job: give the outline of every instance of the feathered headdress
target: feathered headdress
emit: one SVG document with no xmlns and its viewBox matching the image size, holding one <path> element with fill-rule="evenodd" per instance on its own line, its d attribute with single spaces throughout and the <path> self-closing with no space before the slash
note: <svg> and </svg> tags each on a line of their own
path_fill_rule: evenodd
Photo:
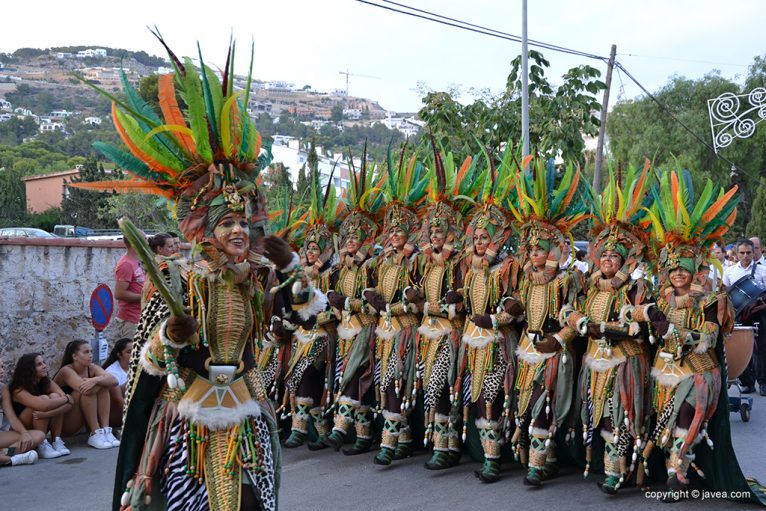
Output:
<svg viewBox="0 0 766 511">
<path fill-rule="evenodd" d="M 571 238 L 571 228 L 589 217 L 589 196 L 587 184 L 581 177 L 580 169 L 571 165 L 567 166 L 557 188 L 555 184 L 556 170 L 552 159 L 546 162 L 544 168 L 541 159 L 534 166 L 534 172 L 525 175 L 522 170 L 518 170 L 514 181 L 515 186 L 506 203 L 518 226 L 521 241 L 520 250 L 522 267 L 527 267 L 529 251 L 538 246 L 549 252 L 545 271 L 552 276 L 558 273 L 568 238 L 574 244 Z"/>
<path fill-rule="evenodd" d="M 404 248 L 404 254 L 408 256 L 416 249 L 420 225 L 416 210 L 425 198 L 429 182 L 428 171 L 418 159 L 416 150 L 406 161 L 407 143 L 404 142 L 397 165 L 390 144 L 387 156 L 387 175 L 382 176 L 382 193 L 385 203 L 384 233 L 385 239 L 381 239 L 384 249 L 388 251 L 388 235 L 394 228 L 401 228 L 407 235 L 407 241 Z"/>
<path fill-rule="evenodd" d="M 466 158 L 458 169 L 452 153 L 442 154 L 432 138 L 433 151 L 434 155 L 429 174 L 430 181 L 427 198 L 429 204 L 426 209 L 422 219 L 420 249 L 423 254 L 430 254 L 433 250 L 430 241 L 431 229 L 437 225 L 446 236 L 445 244 L 442 249 L 445 259 L 451 254 L 460 251 L 464 242 L 464 219 L 466 214 L 475 203 L 474 197 L 476 196 L 480 183 L 475 179 L 476 169 L 475 159 L 470 156 Z"/>
<path fill-rule="evenodd" d="M 489 246 L 483 258 L 483 264 L 487 266 L 493 263 L 502 248 L 508 241 L 511 235 L 511 224 L 509 216 L 503 208 L 509 194 L 514 187 L 513 180 L 518 167 L 513 160 L 512 146 L 510 142 L 506 147 L 500 167 L 496 168 L 492 157 L 482 145 L 483 154 L 485 159 L 485 166 L 476 179 L 478 184 L 477 203 L 470 217 L 465 237 L 467 255 L 473 255 L 473 236 L 477 229 L 485 229 L 490 237 Z"/>
<path fill-rule="evenodd" d="M 343 257 L 347 255 L 355 258 L 361 263 L 372 251 L 378 229 L 378 214 L 383 205 L 383 198 L 379 188 L 374 186 L 376 165 L 367 161 L 367 146 L 365 142 L 360 168 L 358 172 L 353 161 L 353 156 L 349 157 L 349 167 L 351 175 L 351 181 L 344 198 L 345 206 L 347 213 L 340 226 L 340 256 Z M 347 241 L 351 238 L 357 238 L 361 244 L 361 248 L 355 254 L 347 254 Z"/>
<path fill-rule="evenodd" d="M 654 202 L 648 211 L 652 227 L 651 231 L 652 241 L 658 254 L 658 263 L 660 283 L 664 293 L 672 289 L 668 279 L 669 272 L 678 268 L 683 268 L 693 274 L 692 293 L 700 295 L 704 292 L 708 276 L 709 263 L 715 265 L 720 273 L 724 274 L 720 261 L 711 255 L 712 245 L 717 242 L 722 243 L 721 239 L 728 231 L 735 221 L 737 212 L 736 206 L 740 199 L 736 194 L 737 185 L 725 192 L 708 178 L 701 195 L 696 199 L 690 174 L 688 170 L 658 173 L 657 179 L 650 190 Z"/>
<path fill-rule="evenodd" d="M 316 170 L 312 170 L 311 175 L 310 199 L 308 211 L 298 218 L 291 226 L 291 240 L 301 248 L 300 253 L 302 263 L 306 264 L 306 254 L 309 244 L 314 243 L 320 248 L 320 256 L 314 265 L 318 272 L 332 257 L 335 251 L 335 236 L 339 229 L 339 217 L 343 210 L 344 204 L 338 200 L 336 190 L 332 181 L 335 168 L 334 165 L 324 190 L 320 182 L 319 174 Z"/>
<path fill-rule="evenodd" d="M 598 268 L 599 258 L 604 250 L 613 250 L 620 254 L 624 264 L 613 278 L 615 287 L 619 287 L 630 278 L 630 275 L 639 263 L 643 261 L 649 239 L 648 233 L 649 221 L 645 207 L 650 200 L 647 194 L 650 182 L 649 173 L 650 166 L 648 159 L 642 170 L 632 167 L 625 174 L 618 168 L 617 172 L 610 170 L 608 183 L 601 194 L 592 196 L 593 206 L 593 234 L 592 257 Z M 601 271 L 596 271 L 591 279 L 601 278 Z"/>
<path fill-rule="evenodd" d="M 213 228 L 228 211 L 242 212 L 249 218 L 251 229 L 264 231 L 267 218 L 263 196 L 258 193 L 257 181 L 260 170 L 267 166 L 271 156 L 268 148 L 262 153 L 261 139 L 246 109 L 250 91 L 254 48 L 251 48 L 251 63 L 245 89 L 235 93 L 233 64 L 235 45 L 231 42 L 220 81 L 215 71 L 205 65 L 199 50 L 199 71 L 188 56 L 182 63 L 170 49 L 158 32 L 153 32 L 167 51 L 176 72 L 159 76 L 158 91 L 162 120 L 121 73 L 126 100 L 122 100 L 93 85 L 98 91 L 111 99 L 113 122 L 129 152 L 99 141 L 93 145 L 132 176 L 130 180 L 80 183 L 72 186 L 93 190 L 159 194 L 174 200 L 176 204 L 176 214 L 185 237 L 191 241 L 207 241 L 214 245 Z M 180 108 L 178 98 L 183 98 L 184 108 Z"/>
</svg>

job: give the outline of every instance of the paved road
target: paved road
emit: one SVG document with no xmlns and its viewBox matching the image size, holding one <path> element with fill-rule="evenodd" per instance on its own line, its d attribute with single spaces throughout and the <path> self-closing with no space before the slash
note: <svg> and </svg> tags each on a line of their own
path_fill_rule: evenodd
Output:
<svg viewBox="0 0 766 511">
<path fill-rule="evenodd" d="M 369 507 L 380 511 L 410 509 L 421 511 L 443 509 L 445 505 L 457 510 L 510 509 L 541 510 L 561 506 L 564 498 L 568 509 L 592 509 L 598 506 L 641 506 L 645 508 L 668 509 L 665 505 L 646 497 L 638 489 L 629 489 L 612 498 L 604 496 L 595 486 L 596 476 L 585 482 L 579 473 L 568 471 L 539 491 L 523 486 L 521 469 L 503 472 L 503 480 L 493 485 L 480 484 L 472 474 L 479 464 L 466 462 L 448 471 L 434 473 L 421 468 L 427 457 L 422 454 L 384 469 L 372 464 L 372 454 L 350 458 L 331 451 L 312 453 L 302 448 L 297 450 L 285 450 L 281 499 L 281 510 L 330 509 L 334 511 L 352 511 Z M 73 445 L 71 456 L 52 460 L 42 460 L 36 465 L 0 469 L 0 510 L 44 510 L 77 511 L 108 510 L 110 505 L 116 450 L 99 451 L 83 445 Z M 766 398 L 756 397 L 751 421 L 743 424 L 738 415 L 731 414 L 734 445 L 744 473 L 766 482 L 766 446 L 763 438 L 766 427 Z M 731 510 L 754 509 L 730 501 L 683 502 L 673 506 L 673 510 Z M 362 507 L 354 496 L 365 495 Z"/>
</svg>

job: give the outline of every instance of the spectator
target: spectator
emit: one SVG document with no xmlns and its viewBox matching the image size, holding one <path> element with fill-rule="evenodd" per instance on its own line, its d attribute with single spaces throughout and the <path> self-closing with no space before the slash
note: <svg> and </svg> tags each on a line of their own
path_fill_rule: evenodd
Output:
<svg viewBox="0 0 766 511">
<path fill-rule="evenodd" d="M 28 430 L 19 419 L 15 413 L 9 389 L 2 381 L 3 377 L 3 368 L 0 364 L 0 466 L 11 466 L 36 463 L 38 456 L 35 448 L 44 441 L 45 435 L 42 431 L 34 430 Z"/>
<path fill-rule="evenodd" d="M 762 265 L 766 265 L 766 257 L 763 256 L 762 243 L 760 237 L 751 237 L 750 240 L 753 244 L 753 259 L 756 264 Z"/>
<path fill-rule="evenodd" d="M 589 270 L 588 261 L 587 263 L 586 258 L 587 252 L 583 250 L 578 250 L 576 253 L 576 259 L 573 264 L 583 275 L 587 275 Z"/>
<path fill-rule="evenodd" d="M 730 266 L 724 270 L 723 283 L 727 288 L 731 286 L 744 276 L 751 275 L 756 284 L 762 288 L 766 288 L 766 266 L 757 264 L 753 259 L 753 242 L 747 239 L 743 239 L 737 243 L 738 264 Z M 748 366 L 739 379 L 742 386 L 742 393 L 754 393 L 756 377 L 759 384 L 759 392 L 761 396 L 766 396 L 766 328 L 760 326 L 757 330 L 756 339 L 756 350 Z M 743 324 L 750 325 L 766 325 L 766 305 L 760 302 L 751 304 L 743 310 L 739 319 Z"/>
<path fill-rule="evenodd" d="M 149 238 L 149 245 L 153 252 L 159 256 L 166 257 L 172 257 L 176 252 L 176 246 L 174 238 L 168 233 L 160 233 Z"/>
<path fill-rule="evenodd" d="M 173 238 L 174 246 L 174 254 L 181 254 L 181 242 L 180 238 L 178 234 L 172 231 L 168 231 L 168 234 Z"/>
<path fill-rule="evenodd" d="M 58 384 L 65 393 L 74 399 L 73 407 L 64 418 L 63 430 L 71 435 L 77 433 L 85 423 L 90 432 L 88 442 L 90 446 L 99 449 L 105 449 L 119 446 L 119 441 L 113 434 L 109 425 L 110 403 L 109 388 L 117 386 L 117 379 L 92 362 L 93 357 L 90 343 L 83 340 L 75 340 L 67 344 L 60 369 L 54 378 L 54 382 Z"/>
<path fill-rule="evenodd" d="M 118 311 L 116 316 L 117 338 L 127 337 L 133 339 L 141 313 L 141 293 L 145 280 L 145 276 L 133 248 L 125 238 L 126 252 L 119 260 L 115 269 L 115 296 L 118 306 Z"/>
<path fill-rule="evenodd" d="M 728 266 L 726 261 L 726 257 L 722 248 L 719 243 L 714 243 L 712 250 L 712 254 L 721 264 L 724 269 Z M 715 285 L 715 290 L 721 287 L 723 274 L 722 275 L 717 267 L 710 265 L 709 278 L 713 281 Z"/>
<path fill-rule="evenodd" d="M 37 448 L 38 457 L 45 459 L 54 458 L 70 454 L 61 437 L 63 425 L 64 415 L 72 409 L 74 402 L 72 396 L 67 396 L 59 386 L 49 378 L 47 364 L 40 353 L 30 353 L 22 355 L 17 363 L 9 388 L 13 403 L 14 412 L 25 428 L 38 430 L 44 433 L 50 432 L 53 442 L 44 439 Z"/>
<path fill-rule="evenodd" d="M 732 246 L 728 246 L 726 252 L 726 265 L 724 266 L 728 267 L 737 264 L 737 257 L 735 248 Z"/>
<path fill-rule="evenodd" d="M 117 380 L 118 385 L 109 388 L 110 398 L 110 418 L 109 422 L 111 427 L 116 428 L 121 427 L 124 398 L 127 382 L 127 371 L 133 345 L 132 339 L 127 338 L 117 340 L 108 357 L 102 366 L 106 372 L 113 375 Z"/>
</svg>

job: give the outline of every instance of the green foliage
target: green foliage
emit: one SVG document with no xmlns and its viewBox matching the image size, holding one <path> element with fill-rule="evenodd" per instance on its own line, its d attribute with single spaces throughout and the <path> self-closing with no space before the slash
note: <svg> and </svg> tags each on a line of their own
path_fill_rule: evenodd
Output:
<svg viewBox="0 0 766 511">
<path fill-rule="evenodd" d="M 21 170 L 10 168 L 3 169 L 0 165 L 0 227 L 17 226 L 23 221 L 26 213 L 26 201 L 25 186 L 21 179 L 24 175 Z"/>
<path fill-rule="evenodd" d="M 159 103 L 158 82 L 159 78 L 159 74 L 152 74 L 142 79 L 139 85 L 138 90 L 139 95 L 149 104 L 157 115 L 161 115 L 161 109 Z"/>
<path fill-rule="evenodd" d="M 596 136 L 600 120 L 594 115 L 601 108 L 597 96 L 606 86 L 598 78 L 601 72 L 591 66 L 579 66 L 571 69 L 562 76 L 563 83 L 558 87 L 554 87 L 545 76 L 545 69 L 551 65 L 540 52 L 532 50 L 529 54 L 531 64 L 529 74 L 530 146 L 547 157 L 555 156 L 560 153 L 565 160 L 584 163 L 584 135 Z M 450 148 L 460 159 L 479 150 L 476 141 L 489 148 L 497 148 L 510 139 L 516 145 L 520 145 L 521 125 L 521 105 L 520 56 L 512 61 L 504 93 L 497 97 L 481 94 L 481 98 L 466 106 L 458 102 L 456 91 L 440 92 L 428 92 L 423 99 L 424 106 L 417 115 L 426 123 L 426 131 L 432 132 L 439 143 Z"/>
<path fill-rule="evenodd" d="M 23 223 L 25 227 L 32 227 L 42 229 L 49 232 L 53 232 L 55 225 L 62 224 L 61 217 L 62 212 L 60 208 L 51 208 L 41 213 L 29 213 Z"/>
<path fill-rule="evenodd" d="M 756 236 L 762 239 L 766 239 L 766 179 L 761 178 L 752 205 L 750 218 L 745 232 L 749 237 Z"/>
<path fill-rule="evenodd" d="M 65 108 L 64 102 L 56 98 L 52 93 L 41 88 L 22 83 L 17 85 L 14 91 L 6 93 L 5 99 L 12 103 L 14 108 L 21 107 L 26 108 L 38 114 L 48 113 L 54 110 Z"/>
<path fill-rule="evenodd" d="M 94 228 L 115 228 L 115 218 L 106 218 L 100 211 L 108 209 L 108 194 L 83 190 L 70 187 L 62 202 L 62 221 L 69 224 L 78 225 Z M 118 178 L 121 176 L 113 174 L 109 175 L 105 172 L 102 164 L 98 163 L 94 158 L 89 158 L 82 167 L 78 178 L 74 178 L 71 182 L 91 182 Z"/>
<path fill-rule="evenodd" d="M 135 193 L 127 193 L 108 196 L 97 212 L 100 223 L 108 228 L 116 228 L 118 219 L 124 216 L 128 216 L 134 224 L 145 230 L 164 231 L 173 231 L 178 232 L 178 224 L 173 216 L 172 207 L 172 202 L 168 202 L 164 197 Z"/>
<path fill-rule="evenodd" d="M 35 136 L 38 131 L 38 127 L 32 118 L 26 117 L 21 119 L 14 117 L 9 120 L 4 122 L 0 122 L 0 144 L 7 145 L 17 145 L 22 143 L 23 139 Z"/>
<path fill-rule="evenodd" d="M 343 105 L 341 104 L 337 104 L 332 107 L 331 112 L 331 120 L 334 122 L 341 122 L 343 119 Z"/>
</svg>

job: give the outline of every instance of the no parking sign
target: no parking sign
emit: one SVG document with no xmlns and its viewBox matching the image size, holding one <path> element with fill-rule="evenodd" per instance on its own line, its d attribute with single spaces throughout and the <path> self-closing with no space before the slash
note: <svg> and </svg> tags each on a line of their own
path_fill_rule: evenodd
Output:
<svg viewBox="0 0 766 511">
<path fill-rule="evenodd" d="M 112 292 L 107 284 L 99 284 L 94 290 L 91 295 L 90 302 L 90 309 L 93 326 L 98 331 L 103 331 L 109 323 L 113 312 L 114 305 Z"/>
</svg>

